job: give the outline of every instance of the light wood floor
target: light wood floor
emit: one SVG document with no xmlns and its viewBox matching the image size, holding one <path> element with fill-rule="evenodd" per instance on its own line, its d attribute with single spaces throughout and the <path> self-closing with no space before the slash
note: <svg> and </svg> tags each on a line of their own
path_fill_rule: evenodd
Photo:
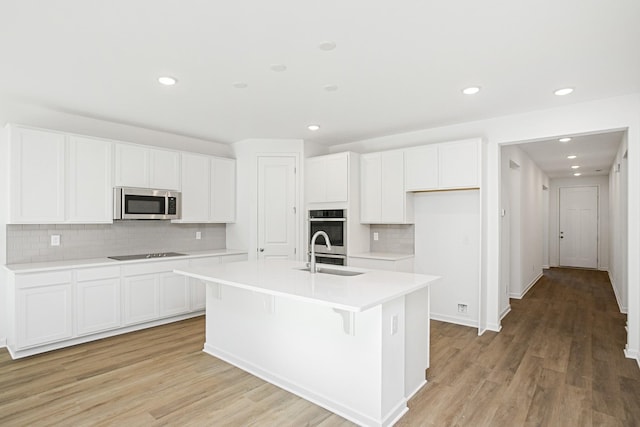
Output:
<svg viewBox="0 0 640 427">
<path fill-rule="evenodd" d="M 623 357 L 625 317 L 619 313 L 606 273 L 572 269 L 551 269 L 522 300 L 512 300 L 512 312 L 504 319 L 502 333 L 486 333 L 479 338 L 475 329 L 432 321 L 432 365 L 428 372 L 429 383 L 409 402 L 410 411 L 397 425 L 402 426 L 513 426 L 530 425 L 553 426 L 640 425 L 640 370 L 635 362 Z M 202 317 L 174 324 L 103 340 L 12 362 L 6 350 L 0 350 L 0 426 L 83 425 L 274 426 L 352 426 L 343 419 L 203 353 L 204 323 Z"/>
</svg>

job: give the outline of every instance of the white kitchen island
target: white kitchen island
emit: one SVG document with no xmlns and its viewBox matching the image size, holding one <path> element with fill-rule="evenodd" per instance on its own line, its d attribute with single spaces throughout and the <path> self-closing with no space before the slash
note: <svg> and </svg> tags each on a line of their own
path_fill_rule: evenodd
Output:
<svg viewBox="0 0 640 427">
<path fill-rule="evenodd" d="M 303 271 L 305 264 L 299 262 L 272 260 L 240 262 L 177 270 L 176 273 L 202 280 L 207 283 L 206 322 L 206 339 L 204 351 L 361 425 L 372 426 L 391 426 L 408 410 L 406 401 L 426 383 L 425 372 L 429 365 L 429 286 L 439 279 L 435 276 L 319 265 L 341 273 L 358 272 L 363 274 L 349 276 Z"/>
</svg>

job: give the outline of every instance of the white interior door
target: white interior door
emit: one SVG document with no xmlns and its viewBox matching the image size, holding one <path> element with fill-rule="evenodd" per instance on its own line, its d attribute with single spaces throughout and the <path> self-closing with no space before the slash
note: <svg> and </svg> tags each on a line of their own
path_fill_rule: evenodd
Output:
<svg viewBox="0 0 640 427">
<path fill-rule="evenodd" d="M 590 187 L 572 187 L 560 188 L 560 213 L 559 246 L 560 257 L 559 261 L 560 266 L 591 268 L 597 268 L 598 264 L 598 186 Z"/>
<path fill-rule="evenodd" d="M 295 191 L 296 187 L 295 174 L 295 157 L 258 157 L 258 259 L 296 259 L 296 218 Z"/>
</svg>

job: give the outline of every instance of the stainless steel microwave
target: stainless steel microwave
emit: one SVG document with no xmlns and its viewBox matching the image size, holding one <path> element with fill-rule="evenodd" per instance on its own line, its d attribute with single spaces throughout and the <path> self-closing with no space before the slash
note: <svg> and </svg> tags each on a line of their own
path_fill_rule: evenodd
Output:
<svg viewBox="0 0 640 427">
<path fill-rule="evenodd" d="M 137 188 L 125 187 L 114 187 L 114 220 L 164 220 L 181 219 L 181 192 L 169 190 Z"/>
</svg>

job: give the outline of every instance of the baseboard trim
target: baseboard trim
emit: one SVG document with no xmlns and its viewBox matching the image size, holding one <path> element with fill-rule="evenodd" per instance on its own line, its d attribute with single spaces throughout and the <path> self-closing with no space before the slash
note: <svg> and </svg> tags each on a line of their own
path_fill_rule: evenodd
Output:
<svg viewBox="0 0 640 427">
<path fill-rule="evenodd" d="M 608 276 L 618 305 L 620 313 L 627 314 L 627 307 L 625 307 L 622 303 L 620 296 L 619 296 L 615 282 L 610 272 L 608 272 Z"/>
<path fill-rule="evenodd" d="M 430 319 L 450 323 L 466 326 L 478 328 L 479 325 L 477 320 L 455 316 L 453 316 L 442 314 L 432 312 L 430 314 Z"/>
<path fill-rule="evenodd" d="M 624 349 L 624 353 L 627 358 L 635 360 L 640 370 L 640 352 L 637 351 L 639 350 L 634 350 Z"/>
<path fill-rule="evenodd" d="M 503 311 L 500 315 L 499 318 L 501 320 L 505 318 L 511 311 L 511 307 L 509 304 Z"/>
<path fill-rule="evenodd" d="M 511 298 L 518 299 L 522 299 L 527 293 L 535 284 L 539 279 L 543 277 L 543 272 L 541 271 L 526 287 L 523 291 L 523 292 L 519 294 L 515 293 L 510 293 L 509 296 Z"/>
</svg>

